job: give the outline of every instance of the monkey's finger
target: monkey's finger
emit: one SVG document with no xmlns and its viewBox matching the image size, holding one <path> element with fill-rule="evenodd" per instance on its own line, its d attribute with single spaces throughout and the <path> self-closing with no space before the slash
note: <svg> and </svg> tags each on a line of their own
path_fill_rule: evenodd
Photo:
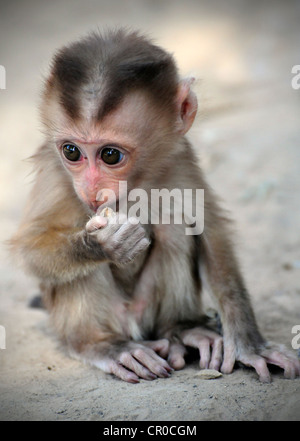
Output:
<svg viewBox="0 0 300 441">
<path fill-rule="evenodd" d="M 298 360 L 295 360 L 294 362 L 296 366 L 296 376 L 300 376 L 300 360 L 296 359 Z"/>
<path fill-rule="evenodd" d="M 273 380 L 271 380 L 271 376 L 265 360 L 261 359 L 253 363 L 253 367 L 254 367 L 256 371 L 259 376 L 259 380 L 264 383 L 269 383 Z"/>
<path fill-rule="evenodd" d="M 193 328 L 184 330 L 181 334 L 180 336 L 182 340 L 185 345 L 193 347 L 198 348 L 200 342 L 205 339 L 206 340 L 212 343 L 216 339 L 220 337 L 220 335 L 206 328 L 200 326 Z"/>
<path fill-rule="evenodd" d="M 134 260 L 138 255 L 147 249 L 150 243 L 148 239 L 146 238 L 144 238 L 134 245 L 134 247 L 124 253 L 125 255 L 119 260 L 121 260 L 120 264 L 125 264 L 130 262 Z"/>
<path fill-rule="evenodd" d="M 213 348 L 211 356 L 211 360 L 209 366 L 210 369 L 214 369 L 218 371 L 219 371 L 222 362 L 223 350 L 223 341 L 222 337 L 218 337 L 220 338 L 216 338 L 213 344 Z"/>
<path fill-rule="evenodd" d="M 284 377 L 288 379 L 295 379 L 298 375 L 296 366 L 291 362 L 287 362 L 283 364 L 284 373 Z M 276 365 L 280 366 L 279 363 L 276 363 Z M 273 362 L 272 364 L 274 364 Z"/>
<path fill-rule="evenodd" d="M 268 363 L 279 366 L 280 367 L 284 370 L 284 374 L 285 378 L 293 379 L 300 375 L 300 362 L 296 358 L 287 356 L 277 351 L 272 351 L 266 356 L 265 357 Z"/>
<path fill-rule="evenodd" d="M 166 360 L 156 353 L 153 349 L 149 348 L 148 352 L 146 349 L 146 351 L 150 358 L 151 357 L 153 358 L 154 362 L 158 363 L 163 366 L 166 371 L 170 373 L 171 371 L 172 373 L 173 369 Z"/>
<path fill-rule="evenodd" d="M 154 350 L 160 357 L 165 358 L 166 358 L 169 352 L 169 350 L 170 344 L 168 339 L 161 339 L 159 340 L 143 342 L 144 344 Z"/>
<path fill-rule="evenodd" d="M 248 356 L 243 356 L 238 360 L 240 361 L 247 366 L 253 367 L 256 371 L 259 377 L 259 380 L 264 383 L 269 383 L 271 382 L 271 378 L 270 373 L 268 369 L 266 360 L 263 357 L 255 355 L 252 355 Z"/>
<path fill-rule="evenodd" d="M 236 361 L 235 353 L 235 349 L 231 345 L 229 346 L 225 346 L 224 349 L 224 355 L 223 362 L 221 368 L 221 372 L 225 374 L 229 374 L 232 373 L 235 361 Z"/>
<path fill-rule="evenodd" d="M 134 254 L 137 253 L 138 253 L 142 250 L 147 248 L 150 244 L 150 240 L 149 239 L 145 237 L 145 233 L 142 231 L 141 231 L 131 238 L 132 244 L 132 248 L 131 246 L 130 252 Z"/>
<path fill-rule="evenodd" d="M 107 219 L 101 216 L 94 216 L 87 222 L 86 227 L 86 231 L 90 233 L 91 233 L 106 226 L 107 224 Z"/>
<path fill-rule="evenodd" d="M 147 349 L 149 348 L 138 348 L 133 351 L 132 354 L 136 360 L 137 360 L 150 370 L 153 373 L 162 378 L 170 376 L 169 370 L 171 369 L 166 361 L 160 357 L 153 351 L 150 348 L 148 352 Z M 152 353 L 148 354 L 150 350 Z"/>
<path fill-rule="evenodd" d="M 176 370 L 178 370 L 182 369 L 185 365 L 185 361 L 184 356 L 186 355 L 187 351 L 187 350 L 182 344 L 178 343 L 172 343 L 170 346 L 168 360 L 170 366 Z"/>
<path fill-rule="evenodd" d="M 115 249 L 120 250 L 123 248 L 126 253 L 130 252 L 134 252 L 135 248 L 140 246 L 140 242 L 144 241 L 143 244 L 149 245 L 150 241 L 146 238 L 146 234 L 144 228 L 139 225 L 135 225 L 131 226 L 131 225 L 127 223 L 120 226 L 120 228 L 114 232 L 114 241 Z"/>
<path fill-rule="evenodd" d="M 145 236 L 145 231 L 140 225 L 136 224 L 130 224 L 129 222 L 125 222 L 127 223 L 119 224 L 119 228 L 115 233 L 115 237 L 118 241 L 120 244 L 124 243 L 129 239 L 135 238 L 136 234 L 141 235 L 141 238 Z"/>
<path fill-rule="evenodd" d="M 210 360 L 211 355 L 210 354 L 210 343 L 209 339 L 204 338 L 198 343 L 198 347 L 200 356 L 200 361 L 199 363 L 200 369 L 204 369 L 208 368 Z"/>
<path fill-rule="evenodd" d="M 124 252 L 134 253 L 141 245 L 141 243 L 148 246 L 150 242 L 145 236 L 146 236 L 145 230 L 139 225 L 138 226 L 128 227 L 128 224 L 120 228 L 116 233 L 116 237 L 118 241 L 118 248 L 124 248 Z"/>
<path fill-rule="evenodd" d="M 145 237 L 137 243 L 135 247 L 135 251 L 139 252 L 144 250 L 148 248 L 150 244 L 150 240 L 147 238 Z"/>
<path fill-rule="evenodd" d="M 137 375 L 134 373 L 128 370 L 119 363 L 112 360 L 109 362 L 109 366 L 107 369 L 103 369 L 105 372 L 113 374 L 119 378 L 127 382 L 132 383 L 139 383 L 139 379 Z"/>
<path fill-rule="evenodd" d="M 151 372 L 145 367 L 138 362 L 129 352 L 125 352 L 120 355 L 119 360 L 121 364 L 125 367 L 129 369 L 137 375 L 137 376 L 146 380 L 152 380 L 157 378 L 157 376 Z"/>
</svg>

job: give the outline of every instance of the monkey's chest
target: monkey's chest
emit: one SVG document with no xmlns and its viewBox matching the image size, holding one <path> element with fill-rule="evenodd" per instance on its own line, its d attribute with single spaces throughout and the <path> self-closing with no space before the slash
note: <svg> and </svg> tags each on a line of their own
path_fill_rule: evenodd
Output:
<svg viewBox="0 0 300 441">
<path fill-rule="evenodd" d="M 135 278 L 130 281 L 123 281 L 122 289 L 129 290 L 122 294 L 122 313 L 120 316 L 120 323 L 122 323 L 122 331 L 130 338 L 138 340 L 144 338 L 148 338 L 152 335 L 160 335 L 167 329 L 177 323 L 188 320 L 196 320 L 201 314 L 200 289 L 200 281 L 189 256 L 182 254 L 181 256 L 170 255 L 163 260 L 159 261 L 159 265 L 154 262 L 149 266 L 145 265 Z M 120 284 L 121 278 L 118 279 Z"/>
</svg>

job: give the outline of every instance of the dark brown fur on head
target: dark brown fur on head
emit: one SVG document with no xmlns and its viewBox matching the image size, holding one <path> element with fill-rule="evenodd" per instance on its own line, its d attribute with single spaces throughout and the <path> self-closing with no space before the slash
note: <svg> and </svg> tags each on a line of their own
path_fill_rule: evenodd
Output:
<svg viewBox="0 0 300 441">
<path fill-rule="evenodd" d="M 83 90 L 87 98 L 97 102 L 98 108 L 95 119 L 100 120 L 119 105 L 123 97 L 129 92 L 139 89 L 148 91 L 159 104 L 172 108 L 175 99 L 178 83 L 177 69 L 172 56 L 136 32 L 132 32 L 122 29 L 101 34 L 96 32 L 91 34 L 84 39 L 65 47 L 58 52 L 54 58 L 51 75 L 48 84 L 48 90 L 54 86 L 58 89 L 62 106 L 71 118 L 76 120 L 80 115 L 80 94 Z"/>
</svg>

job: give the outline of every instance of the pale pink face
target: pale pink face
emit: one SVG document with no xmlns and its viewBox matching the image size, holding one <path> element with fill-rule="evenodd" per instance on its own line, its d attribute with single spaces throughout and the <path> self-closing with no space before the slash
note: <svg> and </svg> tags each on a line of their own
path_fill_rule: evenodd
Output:
<svg viewBox="0 0 300 441">
<path fill-rule="evenodd" d="M 112 112 L 102 121 L 96 124 L 88 117 L 82 118 L 79 123 L 70 121 L 61 108 L 56 109 L 55 118 L 56 122 L 52 121 L 52 126 L 55 127 L 54 136 L 55 143 L 64 166 L 71 175 L 75 190 L 79 198 L 95 212 L 106 199 L 102 189 L 109 189 L 115 193 L 117 200 L 119 196 L 119 181 L 126 181 L 130 177 L 132 169 L 143 146 L 145 134 L 149 131 L 151 123 L 149 116 L 151 111 L 144 96 L 138 93 L 127 96 L 117 110 Z M 86 114 L 90 114 L 88 108 Z"/>
<path fill-rule="evenodd" d="M 103 202 L 109 202 L 110 193 L 114 193 L 115 200 L 119 200 L 119 181 L 130 181 L 133 174 L 139 172 L 142 168 L 146 172 L 150 165 L 159 165 L 160 158 L 168 155 L 167 151 L 166 142 L 174 131 L 182 135 L 187 131 L 193 122 L 197 107 L 189 90 L 189 84 L 184 83 L 179 87 L 178 98 L 178 117 L 175 125 L 170 124 L 170 115 L 156 107 L 146 94 L 140 91 L 133 92 L 126 96 L 118 108 L 106 116 L 102 121 L 95 123 L 95 106 L 83 97 L 82 115 L 79 121 L 72 121 L 66 114 L 60 105 L 59 100 L 54 92 L 42 110 L 44 122 L 50 130 L 55 144 L 65 168 L 72 177 L 74 188 L 78 196 L 92 211 L 96 212 Z M 104 189 L 110 189 L 106 195 Z"/>
</svg>

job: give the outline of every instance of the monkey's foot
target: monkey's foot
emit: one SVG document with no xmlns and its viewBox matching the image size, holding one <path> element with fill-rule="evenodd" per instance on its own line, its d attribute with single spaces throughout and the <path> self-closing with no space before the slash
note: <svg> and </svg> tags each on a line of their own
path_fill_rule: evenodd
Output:
<svg viewBox="0 0 300 441">
<path fill-rule="evenodd" d="M 185 363 L 184 355 L 185 356 L 187 352 L 187 347 L 192 347 L 198 349 L 199 351 L 200 360 L 199 365 L 201 369 L 207 369 L 207 368 L 219 370 L 222 362 L 223 346 L 223 338 L 218 334 L 204 327 L 200 326 L 182 331 L 179 335 L 182 343 L 171 343 L 169 353 L 168 360 L 171 366 L 176 370 L 184 368 Z"/>
<path fill-rule="evenodd" d="M 239 356 L 235 356 L 235 351 L 225 345 L 224 360 L 221 369 L 222 373 L 230 373 L 232 372 L 235 361 L 239 361 L 245 365 L 255 369 L 261 382 L 271 382 L 271 376 L 267 365 L 270 364 L 275 365 L 283 369 L 285 378 L 293 379 L 300 375 L 300 361 L 295 354 L 287 349 L 282 345 L 271 343 L 267 343 L 262 351 L 258 354 L 244 352 Z"/>
</svg>

